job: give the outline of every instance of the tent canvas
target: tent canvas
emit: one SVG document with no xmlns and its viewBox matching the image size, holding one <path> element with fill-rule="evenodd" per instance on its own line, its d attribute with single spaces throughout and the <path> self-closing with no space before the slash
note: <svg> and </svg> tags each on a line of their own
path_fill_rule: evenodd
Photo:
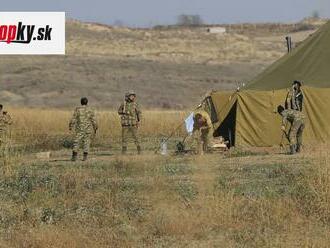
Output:
<svg viewBox="0 0 330 248">
<path fill-rule="evenodd" d="M 327 109 L 330 104 L 330 70 L 328 66 L 330 63 L 330 22 L 322 27 L 291 53 L 286 55 L 267 69 L 248 84 L 244 90 L 239 92 L 212 92 L 211 97 L 217 116 L 218 121 L 214 123 L 216 130 L 215 135 L 228 136 L 229 129 L 219 130 L 224 121 L 235 107 L 235 121 L 231 124 L 235 126 L 229 130 L 235 130 L 235 143 L 232 145 L 241 146 L 272 146 L 280 144 L 282 137 L 282 133 L 280 129 L 281 118 L 276 112 L 277 106 L 284 103 L 285 98 L 293 80 L 299 80 L 303 82 L 304 104 L 303 111 L 306 117 L 306 127 L 304 133 L 304 141 L 309 143 L 322 142 L 327 142 L 330 138 L 330 111 Z"/>
<path fill-rule="evenodd" d="M 315 87 L 330 88 L 330 72 L 329 68 L 330 60 L 330 22 L 328 22 L 317 31 L 311 35 L 301 44 L 290 53 L 284 56 L 268 68 L 254 79 L 247 85 L 247 89 L 254 90 L 272 90 L 288 88 L 293 80 L 297 80 L 302 81 L 306 86 Z"/>
</svg>

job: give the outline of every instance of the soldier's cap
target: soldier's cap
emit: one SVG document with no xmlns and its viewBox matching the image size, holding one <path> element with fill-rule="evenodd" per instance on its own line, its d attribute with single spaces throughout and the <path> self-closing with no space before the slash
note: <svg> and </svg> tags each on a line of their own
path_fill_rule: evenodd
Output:
<svg viewBox="0 0 330 248">
<path fill-rule="evenodd" d="M 127 92 L 126 95 L 127 96 L 131 96 L 132 95 L 136 96 L 136 93 L 132 90 L 131 90 Z"/>
</svg>

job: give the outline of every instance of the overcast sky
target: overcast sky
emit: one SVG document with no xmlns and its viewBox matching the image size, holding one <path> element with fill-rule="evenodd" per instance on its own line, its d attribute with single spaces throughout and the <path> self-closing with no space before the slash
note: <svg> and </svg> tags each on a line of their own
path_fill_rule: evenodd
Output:
<svg viewBox="0 0 330 248">
<path fill-rule="evenodd" d="M 314 11 L 318 11 L 322 17 L 330 17 L 330 0 L 26 0 L 1 1 L 1 11 L 66 11 L 68 17 L 85 21 L 102 22 L 100 23 L 112 24 L 118 19 L 127 25 L 132 26 L 142 27 L 161 24 L 172 24 L 176 22 L 176 17 L 181 14 L 199 14 L 206 23 L 228 23 L 251 22 L 287 22 L 298 21 L 307 16 L 310 16 Z"/>
</svg>

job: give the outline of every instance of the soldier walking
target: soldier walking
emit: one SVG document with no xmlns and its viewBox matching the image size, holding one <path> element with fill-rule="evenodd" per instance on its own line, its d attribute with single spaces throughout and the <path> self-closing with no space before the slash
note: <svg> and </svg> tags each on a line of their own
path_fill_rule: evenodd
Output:
<svg viewBox="0 0 330 248">
<path fill-rule="evenodd" d="M 303 113 L 299 111 L 290 109 L 284 109 L 284 107 L 280 105 L 277 109 L 279 114 L 282 116 L 282 124 L 281 128 L 283 132 L 285 132 L 287 123 L 291 123 L 290 129 L 288 135 L 287 135 L 290 142 L 290 154 L 292 154 L 299 153 L 301 149 L 302 143 L 303 131 L 305 127 L 304 120 L 305 117 Z"/>
<path fill-rule="evenodd" d="M 141 154 L 141 150 L 140 141 L 138 133 L 138 129 L 140 125 L 141 121 L 142 113 L 136 100 L 136 95 L 134 91 L 129 91 L 125 96 L 125 101 L 120 106 L 118 110 L 118 114 L 119 114 L 121 118 L 122 132 L 122 154 L 126 154 L 127 150 L 127 145 L 129 136 L 131 136 L 132 137 L 137 148 L 138 154 Z"/>
<path fill-rule="evenodd" d="M 206 111 L 202 110 L 197 110 L 194 114 L 194 124 L 193 133 L 198 135 L 197 140 L 198 154 L 203 155 L 205 151 L 206 152 L 210 151 L 210 142 L 213 136 L 213 126 L 209 115 Z"/>
<path fill-rule="evenodd" d="M 95 112 L 91 108 L 87 106 L 88 104 L 88 99 L 84 96 L 81 100 L 81 106 L 76 108 L 74 112 L 73 116 L 69 124 L 69 130 L 75 132 L 75 135 L 73 144 L 72 161 L 76 161 L 77 159 L 79 147 L 82 145 L 83 149 L 83 161 L 87 161 L 89 151 L 92 134 L 96 134 L 98 128 L 95 116 Z"/>
</svg>

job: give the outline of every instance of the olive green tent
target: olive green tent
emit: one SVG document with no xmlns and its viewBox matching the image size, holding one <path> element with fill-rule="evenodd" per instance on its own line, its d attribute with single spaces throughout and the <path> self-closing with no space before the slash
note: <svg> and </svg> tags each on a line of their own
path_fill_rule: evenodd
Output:
<svg viewBox="0 0 330 248">
<path fill-rule="evenodd" d="M 291 86 L 293 80 L 298 80 L 303 82 L 304 103 L 303 110 L 306 116 L 306 128 L 304 134 L 305 143 L 325 142 L 330 140 L 330 96 L 330 22 L 322 27 L 291 52 L 283 57 L 272 65 L 248 84 L 244 89 L 238 92 L 211 92 L 210 97 L 212 103 L 211 116 L 215 126 L 215 136 L 223 136 L 230 141 L 232 145 L 241 146 L 270 146 L 279 145 L 283 137 L 280 128 L 281 118 L 276 112 L 277 106 L 284 103 L 288 90 Z"/>
</svg>

